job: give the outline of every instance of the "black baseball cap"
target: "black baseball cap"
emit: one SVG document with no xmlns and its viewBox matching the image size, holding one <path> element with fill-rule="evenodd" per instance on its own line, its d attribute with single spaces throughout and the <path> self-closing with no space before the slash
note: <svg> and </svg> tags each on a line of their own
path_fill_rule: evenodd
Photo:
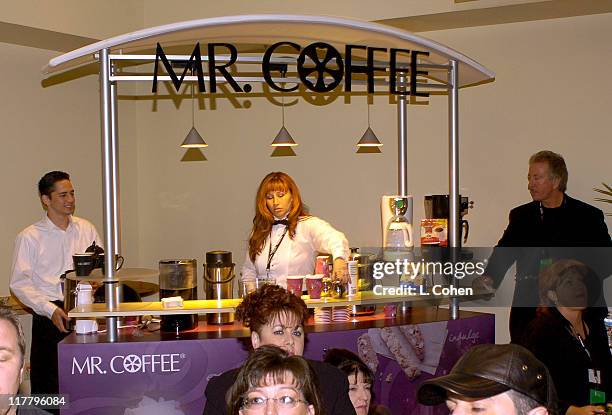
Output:
<svg viewBox="0 0 612 415">
<path fill-rule="evenodd" d="M 444 403 L 449 393 L 475 399 L 482 399 L 494 396 L 512 389 L 529 397 L 548 408 L 554 404 L 555 396 L 554 387 L 546 366 L 524 347 L 514 344 L 496 345 L 492 344 L 474 346 L 459 359 L 448 375 L 428 380 L 422 383 L 417 393 L 418 402 L 425 405 L 436 405 Z"/>
</svg>

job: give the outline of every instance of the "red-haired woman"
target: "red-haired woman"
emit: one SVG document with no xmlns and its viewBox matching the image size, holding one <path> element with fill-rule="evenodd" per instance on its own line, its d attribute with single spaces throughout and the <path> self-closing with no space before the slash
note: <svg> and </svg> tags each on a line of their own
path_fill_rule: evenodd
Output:
<svg viewBox="0 0 612 415">
<path fill-rule="evenodd" d="M 274 172 L 267 175 L 261 182 L 257 191 L 253 227 L 249 240 L 247 257 L 242 269 L 242 280 L 254 280 L 256 277 L 274 279 L 279 286 L 286 287 L 286 276 L 291 275 L 304 275 L 313 273 L 317 252 L 331 254 L 334 259 L 334 277 L 346 282 L 348 278 L 346 262 L 349 254 L 349 244 L 344 234 L 336 230 L 328 223 L 316 217 L 309 215 L 302 201 L 298 187 L 290 176 L 281 172 Z"/>
</svg>

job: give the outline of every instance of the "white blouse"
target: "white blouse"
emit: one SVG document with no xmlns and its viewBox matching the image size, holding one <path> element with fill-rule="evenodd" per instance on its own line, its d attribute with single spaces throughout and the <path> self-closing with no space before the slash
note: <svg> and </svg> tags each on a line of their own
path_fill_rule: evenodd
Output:
<svg viewBox="0 0 612 415">
<path fill-rule="evenodd" d="M 349 244 L 344 234 L 336 230 L 327 221 L 311 216 L 302 218 L 298 221 L 294 239 L 290 238 L 288 230 L 271 261 L 269 278 L 275 279 L 277 284 L 286 288 L 286 276 L 291 275 L 304 275 L 313 274 L 317 253 L 331 254 L 334 259 L 338 258 L 349 259 Z M 285 231 L 286 225 L 279 224 L 272 227 L 271 237 L 267 238 L 261 253 L 256 258 L 254 264 L 250 259 L 247 251 L 245 263 L 242 268 L 242 280 L 253 280 L 257 278 L 267 278 L 266 270 L 271 242 L 273 250 Z"/>
</svg>

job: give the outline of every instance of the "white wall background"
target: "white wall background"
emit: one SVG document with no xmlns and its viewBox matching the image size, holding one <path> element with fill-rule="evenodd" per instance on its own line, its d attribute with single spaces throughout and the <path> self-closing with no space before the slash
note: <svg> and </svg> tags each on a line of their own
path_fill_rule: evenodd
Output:
<svg viewBox="0 0 612 415">
<path fill-rule="evenodd" d="M 355 155 L 355 144 L 366 127 L 366 110 L 364 97 L 351 98 L 350 105 L 341 98 L 322 108 L 300 101 L 286 108 L 286 125 L 299 144 L 296 157 L 271 159 L 269 143 L 280 127 L 280 108 L 261 98 L 252 99 L 250 108 L 237 108 L 222 98 L 212 110 L 208 98 L 196 115 L 196 125 L 209 145 L 206 162 L 180 162 L 184 152 L 178 146 L 190 127 L 190 100 L 183 100 L 178 108 L 169 100 L 152 101 L 147 84 L 138 88 L 146 98 L 135 100 L 129 87 L 120 86 L 120 120 L 123 238 L 123 250 L 130 266 L 156 267 L 160 259 L 174 257 L 198 258 L 200 282 L 205 251 L 224 248 L 233 252 L 236 264 L 242 264 L 253 212 L 253 197 L 260 179 L 270 171 L 283 170 L 295 177 L 311 210 L 345 232 L 355 247 L 380 243 L 379 197 L 396 190 L 396 108 L 386 97 L 376 97 L 371 108 L 372 126 L 384 143 L 382 155 Z M 509 208 L 529 200 L 526 184 L 527 159 L 533 152 L 547 148 L 564 154 L 570 170 L 569 194 L 591 203 L 596 194 L 590 189 L 602 181 L 611 182 L 609 157 L 612 149 L 609 130 L 612 84 L 610 80 L 612 13 L 591 16 L 431 32 L 424 35 L 460 51 L 498 73 L 494 83 L 464 90 L 460 93 L 461 187 L 477 204 L 469 215 L 472 246 L 493 246 L 506 226 Z M 102 219 L 97 78 L 92 76 L 47 88 L 41 87 L 40 67 L 58 53 L 0 43 L 4 64 L 0 68 L 4 99 L 0 119 L 4 134 L 0 165 L 7 196 L 0 206 L 0 263 L 5 271 L 0 274 L 0 295 L 7 295 L 13 240 L 18 231 L 39 218 L 42 213 L 36 197 L 36 181 L 46 170 L 65 169 L 73 175 L 78 195 L 77 214 L 91 219 L 101 231 Z M 422 195 L 447 192 L 447 105 L 445 97 L 432 97 L 430 105 L 409 107 L 409 189 L 415 197 L 415 222 L 423 216 Z M 498 341 L 507 340 L 504 313 L 498 315 Z M 153 9 L 147 9 L 145 22 L 163 20 Z"/>
</svg>

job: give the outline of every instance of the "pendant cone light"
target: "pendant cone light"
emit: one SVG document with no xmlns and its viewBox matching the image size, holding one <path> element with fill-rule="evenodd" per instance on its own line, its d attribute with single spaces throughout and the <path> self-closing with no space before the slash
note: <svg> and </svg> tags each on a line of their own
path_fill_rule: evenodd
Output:
<svg viewBox="0 0 612 415">
<path fill-rule="evenodd" d="M 194 93 L 194 86 L 192 83 L 191 88 L 191 95 L 192 117 L 192 126 L 186 137 L 181 145 L 182 148 L 203 148 L 208 146 L 195 127 L 195 116 Z M 193 68 L 192 70 L 192 76 L 193 74 Z"/>
<path fill-rule="evenodd" d="M 366 130 L 357 144 L 357 147 L 361 148 L 362 147 L 380 147 L 383 145 L 379 140 L 373 131 L 370 126 L 370 106 L 368 102 L 367 104 L 368 126 Z"/>
</svg>

